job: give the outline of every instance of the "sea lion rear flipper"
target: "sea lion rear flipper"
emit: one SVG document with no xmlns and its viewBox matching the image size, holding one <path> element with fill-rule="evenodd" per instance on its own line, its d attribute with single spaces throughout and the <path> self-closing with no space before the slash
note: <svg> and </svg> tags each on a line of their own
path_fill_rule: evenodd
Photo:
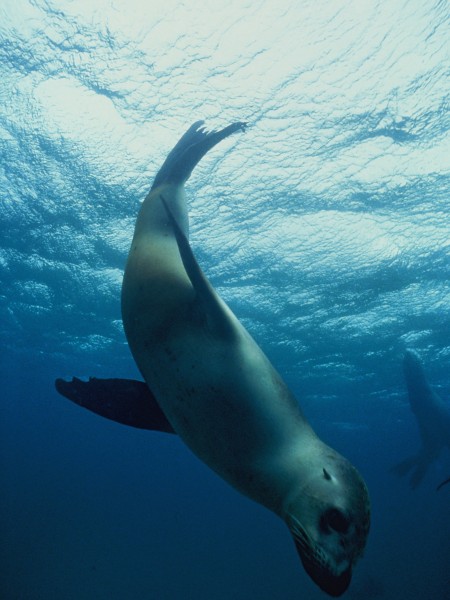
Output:
<svg viewBox="0 0 450 600">
<path fill-rule="evenodd" d="M 56 379 L 55 384 L 56 389 L 59 393 L 75 403 L 101 416 L 120 423 L 138 428 L 171 433 L 175 432 L 160 408 L 152 393 L 144 382 L 126 379 L 103 379 L 91 378 L 87 381 L 83 381 L 75 377 L 70 382 L 62 379 Z"/>
<path fill-rule="evenodd" d="M 237 122 L 233 123 L 219 131 L 214 131 L 206 132 L 203 126 L 204 121 L 197 121 L 188 129 L 168 155 L 162 166 L 156 176 L 151 189 L 152 190 L 164 183 L 184 183 L 190 176 L 194 168 L 205 154 L 219 142 L 238 130 L 244 131 L 246 127 L 246 122 Z"/>
<path fill-rule="evenodd" d="M 164 206 L 173 229 L 182 261 L 187 274 L 196 292 L 198 302 L 200 303 L 207 321 L 210 328 L 215 330 L 218 334 L 224 337 L 231 337 L 236 333 L 230 318 L 230 313 L 226 306 L 221 300 L 208 280 L 201 269 L 194 255 L 187 238 L 178 223 L 170 208 L 162 195 L 159 195 Z"/>
</svg>

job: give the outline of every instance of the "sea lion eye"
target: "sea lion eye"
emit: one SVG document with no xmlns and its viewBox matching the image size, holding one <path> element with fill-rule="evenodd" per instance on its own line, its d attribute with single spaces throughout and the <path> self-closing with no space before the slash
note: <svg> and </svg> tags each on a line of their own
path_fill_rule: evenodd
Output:
<svg viewBox="0 0 450 600">
<path fill-rule="evenodd" d="M 328 471 L 324 468 L 323 469 L 323 474 L 324 478 L 328 481 L 331 481 L 331 476 Z"/>
<path fill-rule="evenodd" d="M 344 534 L 348 531 L 350 525 L 350 521 L 348 517 L 340 510 L 335 508 L 331 508 L 326 511 L 322 516 L 320 522 L 321 529 L 326 532 L 330 532 L 331 530 Z"/>
</svg>

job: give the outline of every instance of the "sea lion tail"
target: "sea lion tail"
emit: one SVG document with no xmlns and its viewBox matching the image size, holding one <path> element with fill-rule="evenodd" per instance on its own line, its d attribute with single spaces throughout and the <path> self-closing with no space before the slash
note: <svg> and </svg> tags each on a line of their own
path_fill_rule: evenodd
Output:
<svg viewBox="0 0 450 600">
<path fill-rule="evenodd" d="M 168 155 L 162 166 L 156 176 L 152 186 L 152 190 L 164 183 L 176 183 L 183 184 L 190 176 L 196 165 L 207 152 L 222 140 L 238 130 L 244 131 L 247 124 L 244 122 L 236 122 L 229 125 L 221 130 L 208 132 L 204 129 L 204 121 L 197 121 L 188 129 Z"/>
</svg>

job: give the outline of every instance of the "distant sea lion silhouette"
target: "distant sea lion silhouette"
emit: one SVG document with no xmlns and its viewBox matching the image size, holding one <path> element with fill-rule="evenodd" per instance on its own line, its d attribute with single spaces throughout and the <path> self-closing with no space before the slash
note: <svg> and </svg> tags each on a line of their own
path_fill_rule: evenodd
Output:
<svg viewBox="0 0 450 600">
<path fill-rule="evenodd" d="M 450 448 L 450 405 L 442 400 L 437 393 L 433 391 L 426 378 L 424 370 L 418 355 L 413 350 L 406 350 L 403 361 L 403 367 L 411 409 L 417 420 L 422 444 L 419 452 L 395 465 L 392 470 L 399 476 L 404 476 L 411 472 L 410 484 L 413 489 L 417 488 L 423 479 L 431 463 L 437 459 L 442 450 L 446 446 Z M 438 488 L 447 483 L 450 479 L 442 483 Z"/>
<path fill-rule="evenodd" d="M 279 515 L 288 525 L 306 571 L 321 589 L 333 596 L 339 596 L 349 587 L 353 565 L 362 554 L 369 528 L 370 510 L 367 489 L 359 473 L 347 460 L 321 441 L 306 420 L 293 395 L 257 344 L 213 288 L 199 267 L 188 241 L 188 218 L 184 186 L 194 167 L 209 149 L 231 134 L 246 127 L 244 123 L 234 123 L 217 132 L 206 132 L 198 121 L 183 135 L 163 164 L 139 212 L 124 277 L 122 292 L 122 313 L 125 331 L 133 356 L 146 383 L 120 380 L 56 381 L 57 390 L 84 407 L 114 420 L 139 427 L 177 433 L 196 455 L 236 489 Z"/>
</svg>

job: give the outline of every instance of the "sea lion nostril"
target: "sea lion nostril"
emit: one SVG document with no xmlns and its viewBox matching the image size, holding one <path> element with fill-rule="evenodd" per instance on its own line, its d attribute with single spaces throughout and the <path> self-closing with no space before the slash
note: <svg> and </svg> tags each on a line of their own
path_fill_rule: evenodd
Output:
<svg viewBox="0 0 450 600">
<path fill-rule="evenodd" d="M 350 526 L 350 520 L 341 510 L 334 508 L 328 510 L 322 515 L 320 524 L 323 531 L 329 531 L 330 529 L 342 534 L 345 534 L 348 530 Z"/>
</svg>

